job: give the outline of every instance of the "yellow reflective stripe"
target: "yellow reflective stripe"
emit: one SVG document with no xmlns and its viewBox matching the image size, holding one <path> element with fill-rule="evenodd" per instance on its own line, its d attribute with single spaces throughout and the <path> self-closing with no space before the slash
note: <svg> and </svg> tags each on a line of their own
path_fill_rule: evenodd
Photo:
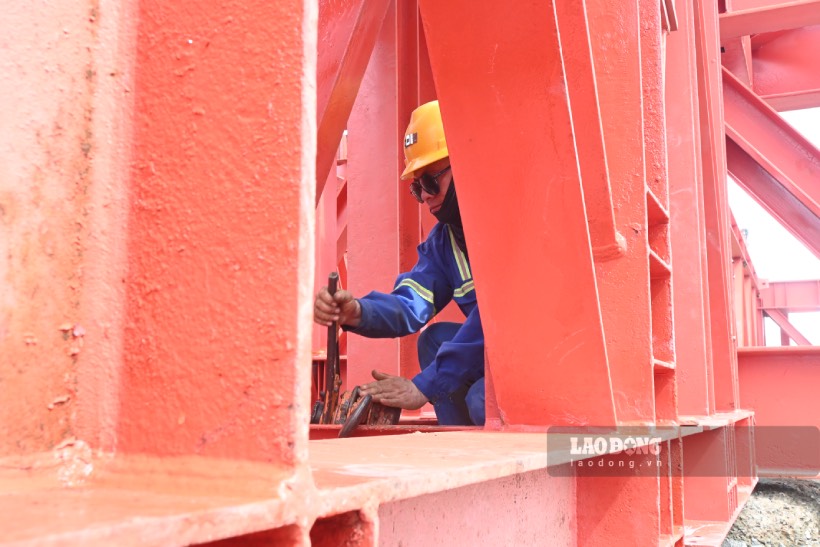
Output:
<svg viewBox="0 0 820 547">
<path fill-rule="evenodd" d="M 463 285 L 459 288 L 454 291 L 454 297 L 462 297 L 469 293 L 470 291 L 474 290 L 474 281 L 470 280 Z"/>
<path fill-rule="evenodd" d="M 406 286 L 415 292 L 422 298 L 432 304 L 434 304 L 433 293 L 429 290 L 425 288 L 415 281 L 409 278 L 403 280 L 396 286 L 395 290 L 402 286 Z"/>
<path fill-rule="evenodd" d="M 465 281 L 472 277 L 468 263 L 466 258 L 458 246 L 454 238 L 452 231 L 448 225 L 448 231 L 454 255 L 462 280 Z"/>
</svg>

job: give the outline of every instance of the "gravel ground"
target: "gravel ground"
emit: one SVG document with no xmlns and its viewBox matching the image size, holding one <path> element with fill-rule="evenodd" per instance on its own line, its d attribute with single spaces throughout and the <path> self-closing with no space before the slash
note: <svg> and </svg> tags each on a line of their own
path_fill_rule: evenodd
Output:
<svg viewBox="0 0 820 547">
<path fill-rule="evenodd" d="M 755 546 L 776 547 L 820 547 L 820 481 L 812 480 L 786 480 L 760 479 L 751 497 L 739 515 L 721 547 L 751 547 Z"/>
</svg>

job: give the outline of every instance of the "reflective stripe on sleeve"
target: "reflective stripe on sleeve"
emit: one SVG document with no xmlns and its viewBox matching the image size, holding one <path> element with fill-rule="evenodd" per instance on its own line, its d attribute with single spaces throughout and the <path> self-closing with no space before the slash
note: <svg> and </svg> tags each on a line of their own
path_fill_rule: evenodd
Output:
<svg viewBox="0 0 820 547">
<path fill-rule="evenodd" d="M 394 290 L 395 290 L 402 286 L 406 286 L 412 290 L 416 293 L 422 298 L 429 303 L 434 305 L 433 292 L 427 289 L 422 286 L 417 282 L 412 279 L 407 278 L 402 281 L 396 286 Z"/>
<path fill-rule="evenodd" d="M 454 297 L 462 297 L 474 290 L 474 281 L 470 280 L 457 289 L 453 292 Z"/>
</svg>

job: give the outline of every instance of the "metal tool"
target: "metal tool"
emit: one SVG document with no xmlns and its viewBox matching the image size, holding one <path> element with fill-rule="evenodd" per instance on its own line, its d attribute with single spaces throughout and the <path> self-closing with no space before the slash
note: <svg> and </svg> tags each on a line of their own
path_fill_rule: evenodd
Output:
<svg viewBox="0 0 820 547">
<path fill-rule="evenodd" d="M 363 423 L 375 425 L 395 425 L 399 421 L 401 409 L 386 406 L 373 402 L 371 395 L 360 396 L 359 386 L 355 386 L 352 391 L 340 394 L 341 380 L 338 344 L 338 325 L 335 320 L 328 328 L 328 333 L 324 388 L 319 395 L 319 399 L 314 404 L 311 414 L 311 424 L 343 424 L 339 437 L 349 437 L 359 424 Z M 338 274 L 334 272 L 329 275 L 328 284 L 328 291 L 332 297 L 338 289 Z"/>
</svg>

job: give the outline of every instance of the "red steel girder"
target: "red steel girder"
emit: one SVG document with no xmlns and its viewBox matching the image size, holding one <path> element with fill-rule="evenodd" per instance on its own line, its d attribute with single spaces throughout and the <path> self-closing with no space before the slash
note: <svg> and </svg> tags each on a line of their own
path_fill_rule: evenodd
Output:
<svg viewBox="0 0 820 547">
<path fill-rule="evenodd" d="M 470 245 L 470 258 L 480 302 L 488 359 L 500 417 L 506 425 L 616 423 L 594 271 L 554 9 L 548 0 L 516 4 L 515 9 L 499 2 L 421 0 L 420 7 L 454 172 L 459 182 L 459 202 Z M 517 181 L 539 181 L 522 185 Z"/>
<path fill-rule="evenodd" d="M 317 113 L 316 202 L 320 199 L 328 174 L 333 163 L 338 145 L 355 100 L 389 4 L 390 0 L 324 0 L 320 3 L 318 35 L 317 82 Z"/>
<path fill-rule="evenodd" d="M 720 34 L 721 42 L 740 36 L 802 27 L 820 23 L 820 0 L 801 0 L 794 2 L 786 2 L 720 14 Z"/>
<path fill-rule="evenodd" d="M 816 55 L 820 48 L 820 25 L 816 25 L 779 33 L 773 33 L 757 36 L 752 39 L 753 51 L 754 90 L 773 107 L 779 110 L 788 110 L 820 106 L 820 56 Z"/>
<path fill-rule="evenodd" d="M 770 309 L 763 312 L 767 315 L 775 322 L 786 335 L 798 345 L 812 345 L 810 341 L 802 334 L 799 331 L 788 319 L 787 315 L 782 312 L 782 311 L 774 309 Z"/>
<path fill-rule="evenodd" d="M 728 172 L 742 187 L 792 234 L 816 255 L 820 257 L 820 224 L 817 217 L 799 200 L 742 148 L 729 137 L 726 142 Z"/>
<path fill-rule="evenodd" d="M 808 210 L 803 217 L 814 226 L 820 224 L 820 187 L 817 183 L 820 178 L 820 151 L 787 123 L 770 107 L 752 91 L 746 87 L 724 68 L 723 73 L 724 107 L 726 134 Z M 807 245 L 817 254 L 820 249 L 820 240 L 815 233 L 804 233 L 802 237 L 808 240 Z"/>
<path fill-rule="evenodd" d="M 572 0 L 559 0 L 554 4 L 558 23 L 561 27 L 571 28 L 575 31 L 560 33 L 562 53 L 566 72 L 567 90 L 571 100 L 573 124 L 576 129 L 576 142 L 579 164 L 584 191 L 584 198 L 595 260 L 603 260 L 616 257 L 623 253 L 625 242 L 616 229 L 612 203 L 612 197 L 601 123 L 601 114 L 598 102 L 598 93 L 593 64 L 589 30 L 584 2 Z"/>
<path fill-rule="evenodd" d="M 760 289 L 761 307 L 767 310 L 777 309 L 787 312 L 807 312 L 820 311 L 820 280 L 770 282 L 767 287 Z"/>
</svg>

